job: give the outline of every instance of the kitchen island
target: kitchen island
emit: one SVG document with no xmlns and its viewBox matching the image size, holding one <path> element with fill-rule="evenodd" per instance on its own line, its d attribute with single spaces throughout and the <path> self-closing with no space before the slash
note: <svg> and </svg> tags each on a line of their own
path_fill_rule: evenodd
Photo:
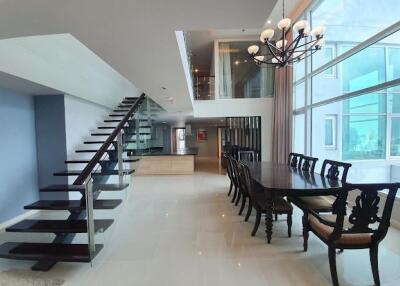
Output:
<svg viewBox="0 0 400 286">
<path fill-rule="evenodd" d="M 136 167 L 135 175 L 190 175 L 194 173 L 195 156 L 197 155 L 197 149 L 183 149 L 176 152 L 155 151 L 147 153 L 142 154 L 139 162 Z"/>
</svg>

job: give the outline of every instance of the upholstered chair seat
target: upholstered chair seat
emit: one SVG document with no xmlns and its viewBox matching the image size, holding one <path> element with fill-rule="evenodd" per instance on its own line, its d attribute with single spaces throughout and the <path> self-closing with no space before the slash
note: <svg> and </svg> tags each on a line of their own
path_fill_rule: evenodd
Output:
<svg viewBox="0 0 400 286">
<path fill-rule="evenodd" d="M 294 197 L 290 198 L 291 202 L 292 202 L 300 208 L 303 209 L 310 209 L 319 212 L 331 212 L 333 208 L 333 204 L 336 199 L 336 197 L 332 196 L 312 196 L 310 197 Z"/>
<path fill-rule="evenodd" d="M 354 246 L 363 247 L 368 247 L 372 241 L 371 236 L 372 238 L 372 233 L 350 233 L 348 234 L 342 234 L 340 238 L 334 242 L 337 247 L 347 246 L 348 247 L 356 247 Z M 311 214 L 310 214 L 308 218 L 309 226 L 313 231 L 317 235 L 324 240 L 328 240 L 333 233 L 334 227 L 328 225 L 321 222 L 318 218 Z M 335 215 L 321 215 L 320 217 L 335 224 L 337 216 Z M 346 229 L 352 226 L 349 221 L 346 215 L 343 222 L 343 229 Z"/>
</svg>

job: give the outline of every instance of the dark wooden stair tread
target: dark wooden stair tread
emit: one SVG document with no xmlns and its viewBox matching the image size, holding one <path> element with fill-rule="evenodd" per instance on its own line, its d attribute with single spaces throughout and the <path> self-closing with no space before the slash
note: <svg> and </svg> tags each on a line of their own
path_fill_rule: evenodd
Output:
<svg viewBox="0 0 400 286">
<path fill-rule="evenodd" d="M 21 232 L 44 233 L 87 233 L 87 220 L 70 220 L 72 221 L 64 220 L 32 220 L 28 219 L 17 223 L 5 229 L 8 232 Z M 94 224 L 95 232 L 103 232 L 110 227 L 114 220 L 110 219 L 95 219 Z"/>
<path fill-rule="evenodd" d="M 85 191 L 85 186 L 83 185 L 75 185 L 61 184 L 57 184 L 55 185 L 51 185 L 40 189 L 40 192 L 70 192 L 81 191 Z"/>
<path fill-rule="evenodd" d="M 14 259 L 19 260 L 44 260 L 66 262 L 90 262 L 91 258 L 89 254 L 88 244 L 72 244 L 50 243 L 28 243 L 6 242 L 0 246 L 0 258 Z M 97 255 L 104 246 L 101 244 L 96 244 L 95 251 L 93 257 Z"/>
<path fill-rule="evenodd" d="M 92 133 L 91 136 L 109 136 L 112 134 L 110 133 Z M 124 135 L 129 136 L 137 135 L 136 134 L 136 132 L 132 133 L 124 133 Z M 152 135 L 149 133 L 138 133 L 141 135 Z"/>
<path fill-rule="evenodd" d="M 82 143 L 87 144 L 104 144 L 105 142 L 106 141 L 101 141 L 102 140 L 98 141 L 85 141 Z M 124 143 L 136 143 L 136 140 L 124 140 Z M 113 143 L 117 143 L 117 141 L 113 141 Z"/>
<path fill-rule="evenodd" d="M 85 187 L 82 185 L 74 185 L 61 184 L 57 185 L 51 185 L 47 187 L 43 188 L 40 189 L 40 192 L 66 192 L 81 191 L 85 191 Z M 96 184 L 94 188 L 103 191 L 115 191 L 122 190 L 128 187 L 130 185 L 128 184 Z"/>
<path fill-rule="evenodd" d="M 57 176 L 79 176 L 82 172 L 82 170 L 65 170 L 67 171 L 57 172 L 52 175 Z M 100 170 L 102 171 L 97 171 L 92 173 L 93 176 L 101 176 L 118 175 L 118 170 Z M 125 174 L 131 174 L 135 172 L 135 170 L 133 169 L 124 169 L 121 171 Z"/>
<path fill-rule="evenodd" d="M 82 210 L 86 209 L 85 203 L 78 200 L 41 200 L 24 207 L 26 209 L 50 210 Z M 122 203 L 122 200 L 95 200 L 93 203 L 93 209 L 115 209 L 118 205 Z"/>
<path fill-rule="evenodd" d="M 126 189 L 129 185 L 130 184 L 99 184 L 95 185 L 95 188 L 102 191 L 118 191 Z"/>
<path fill-rule="evenodd" d="M 65 163 L 70 164 L 86 164 L 90 162 L 90 160 L 88 159 L 86 160 L 66 160 Z M 124 158 L 123 161 L 125 163 L 129 163 L 136 162 L 140 160 L 139 158 Z M 112 161 L 108 160 L 102 160 L 101 163 L 107 163 Z M 117 163 L 118 163 L 117 161 L 113 161 L 111 162 Z"/>
</svg>

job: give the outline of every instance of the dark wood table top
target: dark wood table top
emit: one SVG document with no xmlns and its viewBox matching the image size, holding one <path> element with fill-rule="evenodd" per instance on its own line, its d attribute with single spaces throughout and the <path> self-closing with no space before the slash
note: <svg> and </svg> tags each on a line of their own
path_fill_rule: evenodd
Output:
<svg viewBox="0 0 400 286">
<path fill-rule="evenodd" d="M 285 164 L 277 164 L 270 162 L 248 162 L 246 163 L 249 167 L 253 180 L 264 189 L 277 195 L 307 196 L 330 195 L 336 194 L 343 189 L 343 183 L 339 180 L 329 180 L 319 174 L 315 173 L 302 172 L 301 170 L 289 166 Z"/>
</svg>

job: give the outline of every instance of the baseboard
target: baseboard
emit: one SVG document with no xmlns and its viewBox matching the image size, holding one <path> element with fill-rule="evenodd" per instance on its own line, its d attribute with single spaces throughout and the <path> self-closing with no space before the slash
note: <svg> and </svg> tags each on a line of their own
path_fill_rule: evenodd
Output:
<svg viewBox="0 0 400 286">
<path fill-rule="evenodd" d="M 32 210 L 25 212 L 20 215 L 13 218 L 2 223 L 0 223 L 0 232 L 2 232 L 8 227 L 18 222 L 38 213 L 41 210 Z"/>
</svg>

